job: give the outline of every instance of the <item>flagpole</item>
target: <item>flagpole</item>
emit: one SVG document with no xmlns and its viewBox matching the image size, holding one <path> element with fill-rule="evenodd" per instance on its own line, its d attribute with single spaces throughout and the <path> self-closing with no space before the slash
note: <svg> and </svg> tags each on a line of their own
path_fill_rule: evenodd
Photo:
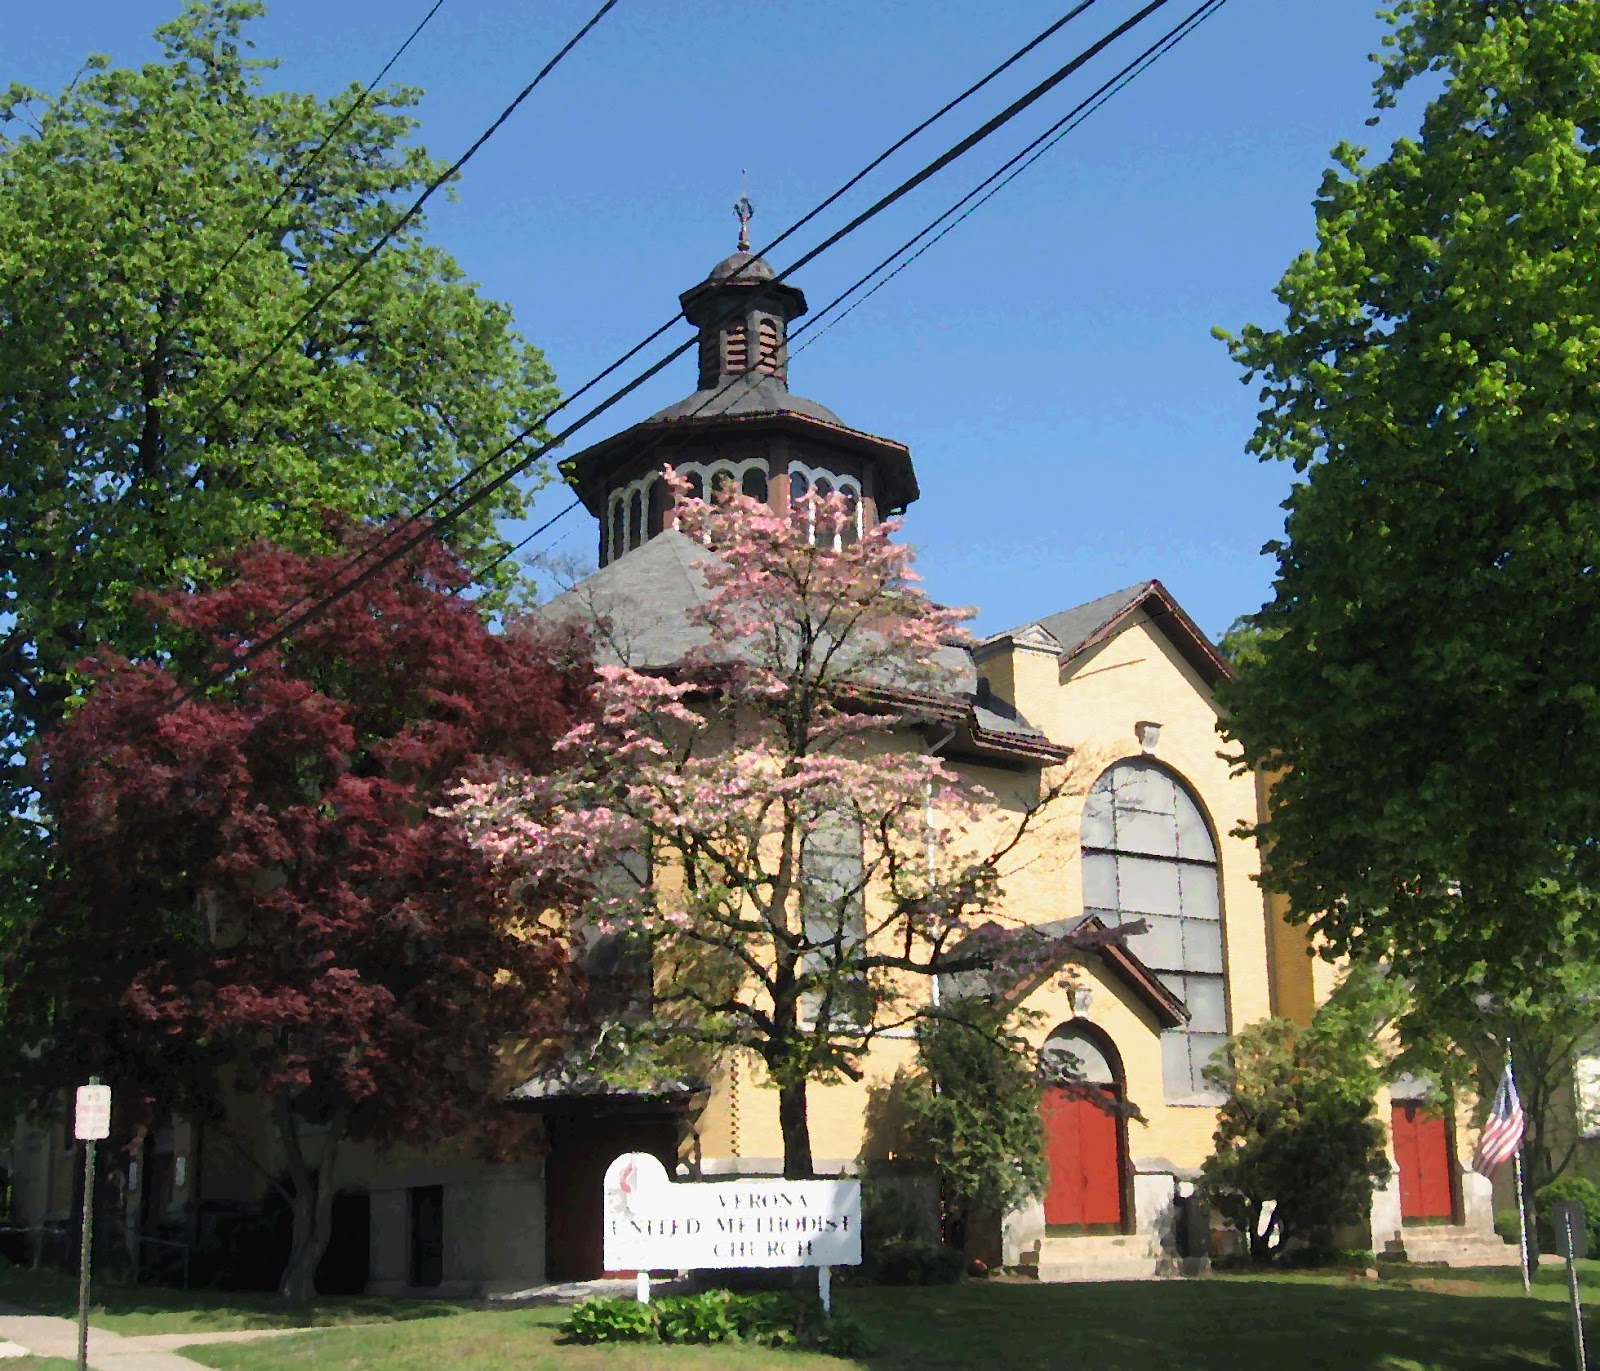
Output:
<svg viewBox="0 0 1600 1371">
<path fill-rule="evenodd" d="M 1529 1268 L 1529 1242 L 1524 1187 L 1524 1176 L 1522 1148 L 1525 1137 L 1519 1137 L 1514 1155 L 1514 1169 L 1520 1242 L 1520 1267 L 1525 1294 L 1531 1292 L 1531 1278 Z M 1506 1077 L 1514 1094 L 1515 1088 L 1511 1043 L 1509 1036 L 1506 1040 Z"/>
</svg>

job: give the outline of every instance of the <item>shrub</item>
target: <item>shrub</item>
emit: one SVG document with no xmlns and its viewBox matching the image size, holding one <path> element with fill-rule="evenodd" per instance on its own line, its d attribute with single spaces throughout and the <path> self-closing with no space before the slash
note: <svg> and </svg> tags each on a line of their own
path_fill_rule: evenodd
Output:
<svg viewBox="0 0 1600 1371">
<path fill-rule="evenodd" d="M 1557 1251 L 1553 1212 L 1555 1203 L 1559 1201 L 1575 1201 L 1583 1205 L 1589 1255 L 1600 1255 L 1600 1185 L 1584 1178 L 1571 1176 L 1559 1178 L 1540 1188 L 1534 1197 L 1539 1247 L 1544 1251 Z M 1516 1237 L 1516 1216 L 1512 1211 L 1512 1238 Z"/>
<path fill-rule="evenodd" d="M 1520 1239 L 1520 1226 L 1518 1213 L 1514 1207 L 1496 1210 L 1494 1216 L 1494 1230 L 1505 1242 L 1518 1243 Z"/>
<path fill-rule="evenodd" d="M 662 1297 L 647 1305 L 624 1299 L 591 1299 L 574 1306 L 562 1330 L 574 1343 L 645 1342 L 688 1344 L 743 1342 L 770 1347 L 796 1347 L 841 1356 L 862 1356 L 873 1350 L 863 1328 L 845 1313 L 825 1314 L 817 1297 L 788 1292 L 735 1293 L 716 1288 L 696 1295 Z"/>
<path fill-rule="evenodd" d="M 581 1343 L 640 1342 L 657 1340 L 657 1307 L 624 1299 L 589 1299 L 576 1305 L 569 1316 L 564 1329 L 572 1341 Z"/>
<path fill-rule="evenodd" d="M 1252 1260 L 1262 1264 L 1301 1244 L 1327 1247 L 1334 1226 L 1361 1221 L 1369 1209 L 1373 1186 L 1389 1176 L 1382 1130 L 1374 1115 L 1373 1098 L 1381 1077 L 1374 1029 L 1388 1017 L 1391 991 L 1382 978 L 1357 966 L 1304 1029 L 1285 1019 L 1269 1019 L 1246 1027 L 1229 1040 L 1223 1054 L 1205 1069 L 1205 1079 L 1227 1095 L 1218 1113 L 1213 1154 L 1203 1163 L 1200 1196 L 1236 1229 L 1248 1235 Z"/>
<path fill-rule="evenodd" d="M 885 1243 L 873 1252 L 869 1277 L 878 1283 L 890 1285 L 925 1285 L 954 1283 L 960 1279 L 965 1269 L 966 1259 L 961 1251 L 944 1243 L 913 1239 L 901 1239 Z"/>
</svg>

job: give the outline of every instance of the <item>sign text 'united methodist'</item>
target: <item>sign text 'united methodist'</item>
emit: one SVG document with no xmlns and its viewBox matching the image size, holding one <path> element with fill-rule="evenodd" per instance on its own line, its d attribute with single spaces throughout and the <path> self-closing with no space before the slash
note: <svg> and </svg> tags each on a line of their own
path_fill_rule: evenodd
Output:
<svg viewBox="0 0 1600 1371">
<path fill-rule="evenodd" d="M 736 1179 L 694 1183 L 674 1183 L 655 1156 L 631 1152 L 614 1160 L 604 1180 L 604 1262 L 607 1270 L 644 1270 L 753 1267 L 855 1265 L 861 1263 L 861 1183 L 851 1179 L 805 1181 Z"/>
</svg>

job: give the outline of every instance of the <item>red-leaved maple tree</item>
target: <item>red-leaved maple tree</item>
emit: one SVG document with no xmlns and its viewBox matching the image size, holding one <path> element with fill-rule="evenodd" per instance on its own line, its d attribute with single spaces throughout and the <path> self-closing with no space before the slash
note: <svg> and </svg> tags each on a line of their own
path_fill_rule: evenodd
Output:
<svg viewBox="0 0 1600 1371">
<path fill-rule="evenodd" d="M 37 753 L 40 784 L 56 833 L 58 872 L 44 914 L 8 958 L 10 1027 L 48 1028 L 34 1075 L 62 1085 L 97 1071 L 123 1093 L 227 1122 L 230 1099 L 253 1094 L 267 1101 L 287 1175 L 276 1179 L 292 1207 L 294 1238 L 280 1289 L 293 1302 L 311 1298 L 315 1268 L 329 1238 L 339 1145 L 351 1137 L 412 1144 L 485 1137 L 499 1120 L 506 1043 L 546 1039 L 564 1022 L 570 981 L 564 939 L 537 920 L 538 890 L 510 899 L 490 860 L 434 810 L 452 785 L 512 768 L 537 774 L 550 767 L 554 742 L 587 717 L 591 675 L 580 641 L 524 628 L 497 634 L 458 592 L 468 577 L 451 555 L 430 541 L 224 680 L 218 671 L 329 583 L 341 558 L 310 558 L 262 544 L 238 553 L 221 588 L 149 596 L 166 645 L 157 661 L 96 660 L 87 701 Z M 363 545 L 371 530 L 347 530 L 347 545 Z M 206 689 L 172 708 L 186 685 Z"/>
</svg>

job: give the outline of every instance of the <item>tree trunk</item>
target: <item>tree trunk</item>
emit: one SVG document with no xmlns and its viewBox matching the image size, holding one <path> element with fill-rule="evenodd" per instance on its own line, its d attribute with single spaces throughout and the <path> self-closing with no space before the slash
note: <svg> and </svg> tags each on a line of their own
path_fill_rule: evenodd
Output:
<svg viewBox="0 0 1600 1371">
<path fill-rule="evenodd" d="M 784 1151 L 784 1178 L 789 1179 L 810 1179 L 814 1177 L 813 1161 L 807 1109 L 807 1081 L 802 1079 L 781 1085 L 779 1091 L 779 1112 Z"/>
<path fill-rule="evenodd" d="M 278 1122 L 290 1173 L 292 1229 L 290 1256 L 278 1290 L 288 1304 L 299 1307 L 310 1305 L 315 1299 L 315 1273 L 331 1237 L 331 1215 L 335 1186 L 336 1155 L 345 1127 L 344 1111 L 336 1111 L 323 1137 L 323 1148 L 316 1167 L 309 1166 L 301 1148 L 292 1106 L 285 1098 L 277 1102 Z"/>
</svg>

